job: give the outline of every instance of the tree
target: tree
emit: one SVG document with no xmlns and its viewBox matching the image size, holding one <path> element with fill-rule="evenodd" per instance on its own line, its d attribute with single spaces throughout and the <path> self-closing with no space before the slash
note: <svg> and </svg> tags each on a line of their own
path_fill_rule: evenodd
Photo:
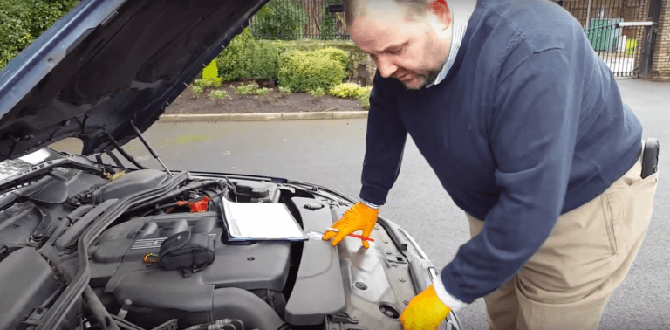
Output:
<svg viewBox="0 0 670 330">
<path fill-rule="evenodd" d="M 252 20 L 249 29 L 254 38 L 261 39 L 297 39 L 303 32 L 303 26 L 307 23 L 308 18 L 300 4 L 294 0 L 272 0 L 258 11 Z"/>
<path fill-rule="evenodd" d="M 49 28 L 79 3 L 79 0 L 0 0 L 0 69 L 6 65 L 12 59 L 27 47 L 45 31 Z"/>
</svg>

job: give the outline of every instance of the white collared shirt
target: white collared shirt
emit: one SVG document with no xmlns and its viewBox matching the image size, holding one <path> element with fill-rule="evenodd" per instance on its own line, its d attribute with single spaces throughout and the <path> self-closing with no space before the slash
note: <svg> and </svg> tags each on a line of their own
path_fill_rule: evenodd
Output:
<svg viewBox="0 0 670 330">
<path fill-rule="evenodd" d="M 444 65 L 440 73 L 436 78 L 434 82 L 426 85 L 426 88 L 437 85 L 445 78 L 448 73 L 449 69 L 453 66 L 457 55 L 460 48 L 463 37 L 467 29 L 467 21 L 455 21 L 453 22 L 451 43 L 450 50 L 447 61 Z"/>
</svg>

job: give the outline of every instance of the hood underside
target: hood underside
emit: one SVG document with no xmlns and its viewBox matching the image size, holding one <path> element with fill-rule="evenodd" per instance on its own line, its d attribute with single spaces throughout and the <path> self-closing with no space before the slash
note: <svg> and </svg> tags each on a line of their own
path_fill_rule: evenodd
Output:
<svg viewBox="0 0 670 330">
<path fill-rule="evenodd" d="M 168 106 L 202 70 L 248 23 L 250 18 L 267 0 L 201 0 L 197 1 L 169 0 L 156 1 L 148 0 L 84 0 L 0 71 L 0 161 L 16 158 L 68 137 L 77 137 L 84 142 L 83 155 L 101 152 L 115 144 L 122 145 L 136 137 L 133 125 L 143 132 L 155 122 Z"/>
</svg>

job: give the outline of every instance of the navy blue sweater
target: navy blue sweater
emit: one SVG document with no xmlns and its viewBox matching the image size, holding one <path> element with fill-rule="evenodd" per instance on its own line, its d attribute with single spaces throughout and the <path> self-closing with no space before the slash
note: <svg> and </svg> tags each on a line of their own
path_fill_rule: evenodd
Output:
<svg viewBox="0 0 670 330">
<path fill-rule="evenodd" d="M 454 65 L 440 85 L 409 91 L 399 81 L 375 76 L 369 114 L 360 198 L 375 204 L 384 204 L 388 193 L 397 177 L 408 132 L 457 206 L 486 223 L 481 234 L 460 247 L 453 261 L 442 270 L 441 279 L 448 293 L 467 304 L 493 291 L 513 275 L 539 248 L 548 236 L 560 215 L 576 208 L 596 197 L 630 168 L 635 161 L 640 146 L 642 130 L 640 123 L 621 99 L 617 85 L 610 71 L 594 53 L 579 23 L 560 7 L 545 0 L 480 0 L 471 17 Z"/>
</svg>

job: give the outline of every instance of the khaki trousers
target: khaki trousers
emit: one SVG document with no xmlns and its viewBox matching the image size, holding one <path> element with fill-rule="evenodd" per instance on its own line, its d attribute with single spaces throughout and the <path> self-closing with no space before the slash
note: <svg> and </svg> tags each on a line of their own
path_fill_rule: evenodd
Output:
<svg viewBox="0 0 670 330">
<path fill-rule="evenodd" d="M 653 198 L 657 185 L 658 173 L 644 179 L 640 178 L 641 165 L 638 161 L 630 170 L 603 193 L 584 205 L 561 216 L 545 243 L 519 271 L 516 275 L 494 292 L 485 297 L 490 330 L 525 329 L 537 330 L 544 329 L 597 329 L 603 309 L 614 291 L 623 281 L 641 245 L 652 214 Z M 480 233 L 485 223 L 467 214 L 470 227 L 470 234 L 474 237 Z"/>
</svg>

